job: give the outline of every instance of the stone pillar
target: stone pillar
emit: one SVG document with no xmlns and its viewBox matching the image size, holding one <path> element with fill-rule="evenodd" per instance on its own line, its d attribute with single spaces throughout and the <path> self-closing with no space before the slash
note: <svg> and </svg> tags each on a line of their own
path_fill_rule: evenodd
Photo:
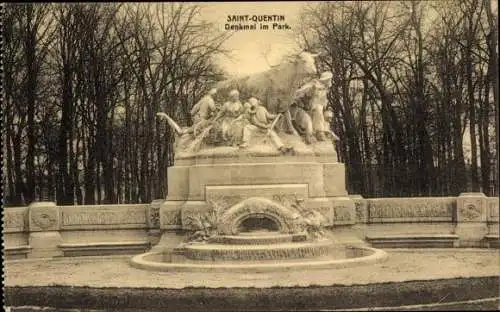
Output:
<svg viewBox="0 0 500 312">
<path fill-rule="evenodd" d="M 355 227 L 357 220 L 357 207 L 356 203 L 359 198 L 345 197 L 338 197 L 333 200 L 333 226 L 332 230 L 334 243 L 354 246 L 359 245 L 365 245 L 363 238 L 363 234 Z"/>
<path fill-rule="evenodd" d="M 365 199 L 360 195 L 351 195 L 350 198 L 354 201 L 355 207 L 355 219 L 357 224 L 361 224 L 363 225 L 369 223 L 369 216 L 368 201 Z"/>
<path fill-rule="evenodd" d="M 160 209 L 161 205 L 165 202 L 165 199 L 157 199 L 152 201 L 150 205 L 147 208 L 148 235 L 148 239 L 151 245 L 152 246 L 157 245 L 159 241 L 161 236 L 160 219 Z"/>
<path fill-rule="evenodd" d="M 488 198 L 482 193 L 461 193 L 457 199 L 457 203 L 454 217 L 456 222 L 455 230 L 455 234 L 458 235 L 459 239 L 456 247 L 483 247 L 485 242 L 484 239 L 488 232 L 487 220 L 488 208 Z"/>
<path fill-rule="evenodd" d="M 182 231 L 182 226 L 181 211 L 185 203 L 184 201 L 164 201 L 160 204 L 159 215 L 159 223 L 161 231 L 161 237 L 159 242 L 151 249 L 155 251 L 173 249 L 183 241 L 185 237 Z"/>
<path fill-rule="evenodd" d="M 60 213 L 59 209 L 54 202 L 32 202 L 28 208 L 29 240 L 29 244 L 32 249 L 31 253 L 28 254 L 28 258 L 47 258 L 61 256 L 63 255 L 62 250 L 59 249 L 59 244 L 62 243 L 62 238 L 59 232 L 60 226 Z"/>
</svg>

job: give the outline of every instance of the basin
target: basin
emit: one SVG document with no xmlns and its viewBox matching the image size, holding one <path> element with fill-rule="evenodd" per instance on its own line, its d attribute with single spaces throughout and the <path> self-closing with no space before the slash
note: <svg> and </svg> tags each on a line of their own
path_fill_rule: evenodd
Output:
<svg viewBox="0 0 500 312">
<path fill-rule="evenodd" d="M 337 244 L 328 238 L 317 240 L 308 239 L 305 234 L 281 234 L 277 232 L 266 232 L 265 231 L 238 235 L 223 235 L 212 237 L 206 242 L 200 242 L 181 244 L 177 248 L 152 251 L 131 258 L 131 265 L 136 268 L 157 271 L 180 271 L 225 272 L 229 271 L 242 272 L 257 272 L 310 269 L 341 268 L 370 264 L 386 260 L 387 254 L 382 250 L 360 245 L 356 246 L 352 245 Z"/>
</svg>

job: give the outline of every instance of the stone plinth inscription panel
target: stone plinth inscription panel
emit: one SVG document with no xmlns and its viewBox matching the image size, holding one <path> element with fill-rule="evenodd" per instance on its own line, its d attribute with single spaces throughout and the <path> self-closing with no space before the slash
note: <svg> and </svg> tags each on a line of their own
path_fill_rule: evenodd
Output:
<svg viewBox="0 0 500 312">
<path fill-rule="evenodd" d="M 147 217 L 147 205 L 111 205 L 75 206 L 61 207 L 62 213 L 62 229 L 100 229 L 104 228 L 108 229 L 125 228 L 146 228 L 148 224 Z"/>
<path fill-rule="evenodd" d="M 370 219 L 370 222 L 378 223 L 381 222 L 433 222 L 452 221 L 454 206 L 456 201 L 455 197 L 428 197 L 424 198 L 393 198 L 367 199 Z"/>
<path fill-rule="evenodd" d="M 190 166 L 189 189 L 189 200 L 205 200 L 205 190 L 206 186 L 223 185 L 231 186 L 242 185 L 291 184 L 308 184 L 309 197 L 324 197 L 323 182 L 323 169 L 322 164 L 316 163 L 281 163 L 255 164 L 251 164 L 206 165 Z"/>
</svg>

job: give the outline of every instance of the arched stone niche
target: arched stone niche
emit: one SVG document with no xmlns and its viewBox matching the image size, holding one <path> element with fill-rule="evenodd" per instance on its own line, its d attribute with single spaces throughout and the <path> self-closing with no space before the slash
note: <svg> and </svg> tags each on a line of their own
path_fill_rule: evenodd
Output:
<svg viewBox="0 0 500 312">
<path fill-rule="evenodd" d="M 278 232 L 281 230 L 281 225 L 278 220 L 268 215 L 264 214 L 251 214 L 240 220 L 239 224 L 236 227 L 238 233 L 242 233 L 259 231 Z"/>
<path fill-rule="evenodd" d="M 222 224 L 221 229 L 222 234 L 229 235 L 235 235 L 242 231 L 248 231 L 262 230 L 270 230 L 274 232 L 289 233 L 294 233 L 297 227 L 296 223 L 300 215 L 295 211 L 269 199 L 257 197 L 253 197 L 244 200 L 227 209 L 222 215 L 220 219 Z M 261 224 L 259 226 L 259 220 Z"/>
</svg>

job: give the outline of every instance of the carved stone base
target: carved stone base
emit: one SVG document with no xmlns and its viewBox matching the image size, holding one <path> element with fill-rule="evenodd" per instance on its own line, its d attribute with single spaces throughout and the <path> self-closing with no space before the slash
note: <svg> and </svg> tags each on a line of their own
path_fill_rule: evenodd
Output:
<svg viewBox="0 0 500 312">
<path fill-rule="evenodd" d="M 274 195 L 249 197 L 245 199 L 240 199 L 246 197 L 233 190 L 233 196 L 210 197 L 213 199 L 205 201 L 166 201 L 160 209 L 161 228 L 168 231 L 177 230 L 194 230 L 187 221 L 191 218 L 205 214 L 215 205 L 220 209 L 221 221 L 227 234 L 232 234 L 244 220 L 253 216 L 263 218 L 265 217 L 277 223 L 282 232 L 289 232 L 294 213 L 299 213 L 294 207 L 297 199 L 304 199 L 300 196 L 292 194 L 286 195 Z M 323 197 L 321 198 L 307 198 L 302 202 L 306 210 L 314 210 L 320 213 L 324 218 L 324 226 L 328 227 L 337 226 L 353 226 L 356 222 L 355 203 L 349 197 Z M 229 215 L 225 213 L 232 209 Z"/>
<path fill-rule="evenodd" d="M 233 189 L 238 187 L 253 192 L 257 188 L 260 192 L 263 186 L 274 186 L 278 188 L 282 185 L 301 187 L 300 193 L 312 198 L 347 196 L 345 185 L 345 166 L 326 156 L 267 156 L 251 157 L 243 155 L 232 155 L 232 156 L 213 158 L 194 158 L 176 162 L 175 166 L 168 168 L 168 179 L 169 191 L 167 201 L 205 201 L 209 195 L 210 188 L 217 188 L 218 193 L 225 193 L 222 189 L 226 187 Z M 240 192 L 244 197 L 253 196 L 249 193 Z"/>
<path fill-rule="evenodd" d="M 193 150 L 182 148 L 183 143 L 179 145 L 180 148 L 176 150 L 175 159 L 177 163 L 187 160 L 198 158 L 208 158 L 213 159 L 231 157 L 253 157 L 272 156 L 281 157 L 281 153 L 266 133 L 267 132 L 254 132 L 247 147 L 242 149 L 237 146 L 239 139 L 234 140 L 237 144 L 233 147 L 229 142 L 228 145 L 217 146 L 213 145 L 208 142 L 202 143 L 199 150 Z M 295 155 L 302 156 L 323 156 L 337 161 L 337 155 L 333 141 L 329 139 L 322 141 L 312 140 L 311 144 L 306 144 L 303 136 L 293 135 L 278 131 L 277 135 L 284 146 L 293 148 Z"/>
<path fill-rule="evenodd" d="M 236 235 L 245 231 L 241 228 L 253 228 L 259 223 L 268 225 L 260 230 L 271 230 L 286 234 L 295 234 L 304 222 L 304 218 L 317 218 L 323 227 L 342 226 L 350 226 L 356 223 L 356 209 L 354 201 L 348 197 L 345 185 L 345 165 L 337 162 L 335 155 L 323 151 L 299 154 L 294 156 L 283 156 L 265 152 L 251 153 L 252 149 L 246 152 L 225 153 L 220 149 L 211 153 L 191 155 L 177 158 L 175 166 L 168 168 L 169 192 L 165 202 L 160 204 L 160 229 L 167 231 L 199 230 L 193 223 L 200 224 L 200 220 L 216 209 L 218 218 L 212 222 L 218 223 L 219 234 Z M 326 142 L 314 146 L 327 149 Z M 169 243 L 170 248 L 176 247 Z"/>
</svg>

